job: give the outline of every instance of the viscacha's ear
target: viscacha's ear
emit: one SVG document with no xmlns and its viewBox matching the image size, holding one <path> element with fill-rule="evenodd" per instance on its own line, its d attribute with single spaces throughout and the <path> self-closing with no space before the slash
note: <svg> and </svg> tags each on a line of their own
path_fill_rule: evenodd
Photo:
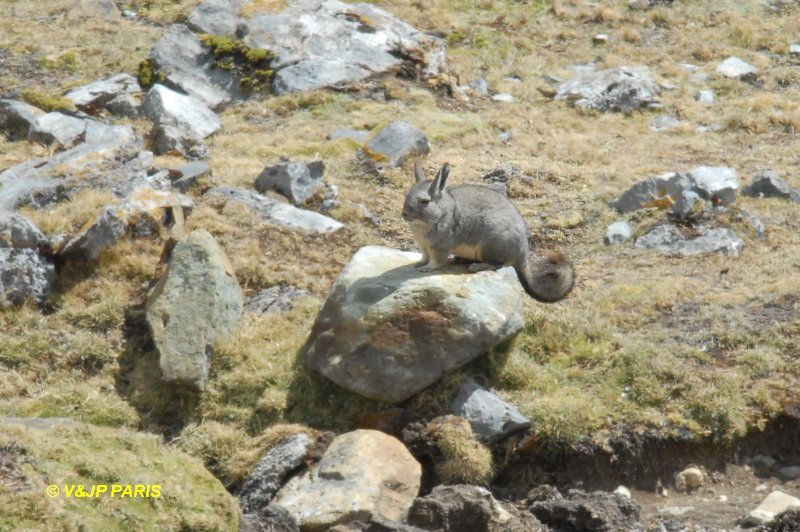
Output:
<svg viewBox="0 0 800 532">
<path fill-rule="evenodd" d="M 416 158 L 414 165 L 414 175 L 417 184 L 425 180 L 424 171 L 422 167 L 422 163 L 420 158 Z"/>
<path fill-rule="evenodd" d="M 440 193 L 444 188 L 447 180 L 449 176 L 450 168 L 449 163 L 445 163 L 440 170 L 439 175 L 440 175 L 438 188 L 439 188 Z"/>
</svg>

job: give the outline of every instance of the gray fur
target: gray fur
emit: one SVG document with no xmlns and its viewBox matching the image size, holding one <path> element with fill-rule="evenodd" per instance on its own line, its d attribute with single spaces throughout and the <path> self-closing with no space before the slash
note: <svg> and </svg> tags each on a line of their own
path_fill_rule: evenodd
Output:
<svg viewBox="0 0 800 532">
<path fill-rule="evenodd" d="M 409 223 L 424 256 L 417 266 L 423 271 L 432 271 L 446 265 L 450 255 L 496 266 L 513 266 L 523 286 L 532 297 L 544 302 L 558 301 L 567 295 L 574 285 L 572 265 L 559 253 L 549 253 L 547 257 L 531 266 L 529 260 L 528 228 L 520 213 L 511 201 L 491 188 L 473 185 L 461 185 L 445 188 L 450 168 L 446 162 L 433 180 L 426 180 L 419 158 L 415 162 L 415 184 L 407 194 L 402 214 Z"/>
</svg>

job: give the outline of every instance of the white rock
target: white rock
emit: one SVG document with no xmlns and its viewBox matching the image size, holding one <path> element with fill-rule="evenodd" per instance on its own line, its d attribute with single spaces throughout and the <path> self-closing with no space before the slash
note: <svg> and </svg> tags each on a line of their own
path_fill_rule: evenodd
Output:
<svg viewBox="0 0 800 532">
<path fill-rule="evenodd" d="M 514 101 L 514 97 L 508 93 L 496 93 L 491 98 L 492 101 L 506 103 L 510 103 Z"/>
<path fill-rule="evenodd" d="M 705 105 L 709 105 L 714 103 L 715 99 L 715 92 L 711 89 L 705 89 L 697 92 L 695 99 L 700 103 Z"/>
<path fill-rule="evenodd" d="M 729 78 L 738 78 L 750 74 L 756 74 L 759 70 L 750 64 L 735 56 L 731 56 L 721 63 L 715 70 L 715 72 Z"/>
<path fill-rule="evenodd" d="M 632 499 L 632 495 L 629 489 L 623 485 L 620 485 L 615 489 L 613 493 L 619 495 L 628 499 Z"/>
</svg>

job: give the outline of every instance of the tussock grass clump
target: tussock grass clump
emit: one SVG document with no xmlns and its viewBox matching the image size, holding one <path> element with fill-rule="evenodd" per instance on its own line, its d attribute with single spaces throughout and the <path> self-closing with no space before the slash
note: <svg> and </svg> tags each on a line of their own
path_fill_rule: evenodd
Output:
<svg viewBox="0 0 800 532">
<path fill-rule="evenodd" d="M 493 475 L 492 455 L 488 448 L 478 442 L 468 422 L 462 418 L 450 416 L 433 421 L 431 430 L 434 438 L 443 456 L 442 460 L 436 463 L 436 472 L 439 479 L 443 484 L 459 484 L 488 485 Z"/>
</svg>

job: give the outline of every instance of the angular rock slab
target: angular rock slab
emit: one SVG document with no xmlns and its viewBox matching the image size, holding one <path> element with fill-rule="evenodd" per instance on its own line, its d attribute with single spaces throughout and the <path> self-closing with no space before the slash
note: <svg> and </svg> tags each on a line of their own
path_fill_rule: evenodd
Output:
<svg viewBox="0 0 800 532">
<path fill-rule="evenodd" d="M 576 106 L 601 111 L 621 112 L 628 114 L 638 109 L 645 108 L 657 108 L 661 106 L 657 96 L 660 92 L 660 87 L 646 66 L 639 67 L 619 67 L 580 75 L 560 84 L 555 95 L 555 100 L 566 100 Z"/>
<path fill-rule="evenodd" d="M 391 167 L 401 167 L 408 158 L 427 154 L 430 149 L 429 141 L 422 132 L 410 123 L 403 121 L 392 121 L 362 148 L 362 154 L 380 166 L 387 165 Z"/>
<path fill-rule="evenodd" d="M 24 217 L 18 214 L 0 210 L 0 248 L 14 248 L 18 249 L 25 248 L 37 250 L 46 249 L 49 245 L 49 241 L 45 236 L 37 227 Z"/>
<path fill-rule="evenodd" d="M 752 510 L 742 521 L 745 526 L 757 526 L 771 522 L 777 515 L 787 510 L 794 508 L 800 508 L 800 499 L 778 490 L 775 490 L 768 495 L 755 510 Z"/>
<path fill-rule="evenodd" d="M 467 274 L 464 267 L 452 266 L 430 273 L 419 272 L 413 264 L 421 259 L 421 254 L 403 252 L 379 246 L 369 246 L 359 249 L 334 283 L 299 357 L 305 365 L 348 390 L 374 400 L 395 403 L 405 400 L 514 335 L 523 327 L 522 309 L 524 297 L 513 269 Z"/>
<path fill-rule="evenodd" d="M 232 73 L 215 67 L 212 52 L 202 44 L 199 37 L 182 24 L 173 24 L 160 40 L 154 45 L 149 57 L 155 69 L 164 74 L 170 86 L 174 86 L 202 102 L 211 109 L 217 109 L 240 96 L 239 82 Z"/>
<path fill-rule="evenodd" d="M 126 73 L 122 73 L 106 79 L 85 85 L 72 90 L 66 93 L 65 97 L 72 101 L 80 110 L 93 115 L 98 113 L 108 104 L 116 98 L 126 95 L 141 93 L 142 90 L 136 78 Z"/>
<path fill-rule="evenodd" d="M 259 513 L 263 509 L 267 507 L 275 494 L 281 487 L 286 477 L 295 469 L 299 467 L 305 462 L 309 448 L 309 437 L 305 432 L 288 437 L 272 448 L 264 455 L 243 484 L 238 494 L 244 513 Z"/>
<path fill-rule="evenodd" d="M 688 256 L 706 253 L 719 252 L 735 257 L 739 255 L 744 244 L 743 240 L 730 229 L 726 228 L 719 228 L 709 229 L 704 227 L 700 228 L 701 234 L 694 238 L 688 238 L 682 235 L 674 225 L 665 224 L 658 226 L 645 235 L 636 240 L 635 247 L 649 249 L 654 249 L 675 256 Z"/>
<path fill-rule="evenodd" d="M 316 212 L 296 207 L 256 193 L 250 190 L 234 187 L 217 187 L 209 190 L 205 195 L 212 196 L 218 196 L 224 198 L 229 202 L 243 204 L 267 221 L 289 229 L 307 231 L 312 233 L 327 234 L 341 230 L 345 226 L 336 220 Z"/>
<path fill-rule="evenodd" d="M 517 431 L 531 426 L 531 421 L 527 418 L 513 405 L 508 403 L 499 397 L 494 392 L 483 387 L 471 378 L 466 378 L 450 407 L 450 412 L 467 420 L 473 431 L 482 441 L 495 442 Z"/>
<path fill-rule="evenodd" d="M 0 130 L 8 135 L 12 140 L 27 137 L 33 124 L 37 119 L 46 113 L 38 108 L 23 102 L 14 100 L 0 99 Z"/>
<path fill-rule="evenodd" d="M 327 530 L 330 526 L 355 519 L 379 516 L 391 520 L 402 520 L 411 506 L 419 490 L 421 479 L 421 466 L 399 440 L 382 432 L 371 430 L 357 430 L 339 436 L 335 438 L 318 464 L 301 476 L 291 479 L 277 494 L 272 503 L 287 509 L 295 518 L 303 530 Z"/>
<path fill-rule="evenodd" d="M 754 197 L 777 197 L 787 199 L 794 202 L 800 202 L 800 191 L 791 187 L 787 181 L 779 176 L 774 170 L 768 170 L 758 175 L 751 184 L 743 188 L 742 192 L 745 196 Z"/>
<path fill-rule="evenodd" d="M 157 153 L 164 153 L 175 150 L 185 155 L 191 154 L 193 149 L 200 145 L 204 139 L 222 126 L 216 114 L 201 101 L 193 97 L 172 90 L 160 84 L 155 84 L 148 92 L 143 104 L 143 113 L 155 123 L 153 131 Z"/>
<path fill-rule="evenodd" d="M 444 62 L 444 46 L 442 40 L 422 33 L 383 10 L 367 3 L 344 3 L 337 0 L 301 0 L 293 2 L 283 12 L 275 13 L 267 11 L 241 20 L 240 31 L 245 31 L 244 42 L 250 47 L 271 50 L 276 56 L 273 65 L 275 72 L 273 91 L 280 95 L 292 92 L 353 85 L 373 75 L 400 65 L 402 61 L 395 52 L 401 49 L 424 57 L 423 75 L 437 75 Z"/>
<path fill-rule="evenodd" d="M 106 188 L 122 198 L 139 185 L 148 182 L 147 170 L 153 165 L 153 153 L 142 150 L 143 143 L 130 126 L 110 126 L 87 119 L 84 142 L 49 158 L 45 157 L 34 159 L 10 168 L 0 174 L 0 209 L 12 210 L 24 204 L 30 204 L 39 208 L 67 198 L 74 192 L 88 188 Z"/>
<path fill-rule="evenodd" d="M 61 147 L 68 148 L 78 143 L 82 138 L 86 129 L 86 121 L 82 119 L 73 117 L 59 112 L 51 112 L 37 118 L 32 125 L 29 134 L 29 140 L 38 141 L 47 145 L 56 144 Z"/>
<path fill-rule="evenodd" d="M 238 13 L 241 8 L 251 0 L 203 0 L 189 16 L 187 20 L 187 24 L 189 28 L 200 33 L 233 37 L 235 35 L 239 21 Z"/>
<path fill-rule="evenodd" d="M 754 75 L 758 73 L 758 69 L 750 64 L 735 56 L 731 56 L 725 60 L 715 68 L 715 72 L 729 78 L 742 78 L 743 76 Z"/>
<path fill-rule="evenodd" d="M 201 229 L 192 232 L 175 246 L 165 273 L 151 293 L 146 304 L 146 318 L 160 356 L 160 364 L 164 380 L 202 390 L 207 378 L 213 344 L 219 337 L 231 333 L 241 314 L 243 305 L 242 291 L 235 278 L 232 267 L 227 257 L 214 239 L 207 231 Z"/>
</svg>

